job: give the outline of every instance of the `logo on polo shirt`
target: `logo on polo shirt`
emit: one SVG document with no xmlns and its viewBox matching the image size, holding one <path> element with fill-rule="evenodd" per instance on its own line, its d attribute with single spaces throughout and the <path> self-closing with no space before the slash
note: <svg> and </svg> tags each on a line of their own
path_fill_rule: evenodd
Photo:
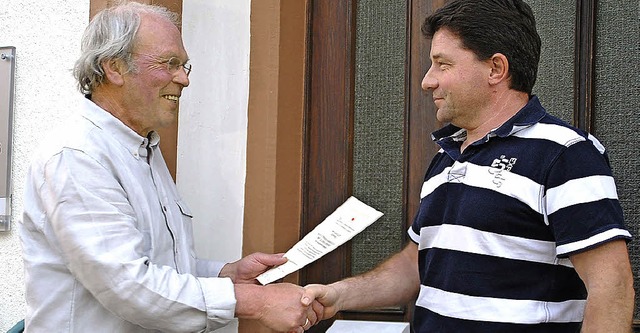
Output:
<svg viewBox="0 0 640 333">
<path fill-rule="evenodd" d="M 500 158 L 495 159 L 492 163 L 488 171 L 493 177 L 493 182 L 499 189 L 502 185 L 505 180 L 504 175 L 505 172 L 510 172 L 517 160 L 517 158 L 508 158 L 504 155 L 501 155 Z"/>
</svg>

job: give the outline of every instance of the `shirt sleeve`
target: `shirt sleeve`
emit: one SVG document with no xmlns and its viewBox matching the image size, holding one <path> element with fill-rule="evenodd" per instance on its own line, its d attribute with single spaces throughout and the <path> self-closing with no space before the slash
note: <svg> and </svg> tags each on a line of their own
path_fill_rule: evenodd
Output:
<svg viewBox="0 0 640 333">
<path fill-rule="evenodd" d="M 128 200 L 127 195 L 107 166 L 81 151 L 66 149 L 46 162 L 43 169 L 43 177 L 38 193 L 50 223 L 45 236 L 58 245 L 61 255 L 71 273 L 104 307 L 125 320 L 149 329 L 158 329 L 166 332 L 211 331 L 226 325 L 234 316 L 235 300 L 233 283 L 227 278 L 199 278 L 190 274 L 181 274 L 172 267 L 154 264 L 143 250 L 143 234 L 138 228 L 133 208 Z M 215 273 L 216 265 L 205 265 L 208 273 Z"/>
<path fill-rule="evenodd" d="M 629 240 L 631 236 L 624 226 L 623 213 L 618 199 L 615 182 L 605 152 L 597 149 L 590 140 L 584 140 L 568 147 L 560 154 L 551 169 L 547 180 L 545 198 L 546 212 L 549 224 L 556 240 L 557 255 L 562 258 L 587 250 L 614 239 L 624 239 Z"/>
</svg>

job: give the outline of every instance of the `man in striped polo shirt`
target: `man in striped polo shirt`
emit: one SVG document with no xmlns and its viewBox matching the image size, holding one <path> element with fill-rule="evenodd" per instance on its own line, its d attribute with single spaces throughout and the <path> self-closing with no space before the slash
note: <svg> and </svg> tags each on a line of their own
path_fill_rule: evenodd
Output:
<svg viewBox="0 0 640 333">
<path fill-rule="evenodd" d="M 408 233 L 412 242 L 403 250 L 370 272 L 325 286 L 309 285 L 306 291 L 325 306 L 323 318 L 334 316 L 337 311 L 403 304 L 417 296 L 412 327 L 417 332 L 580 332 L 630 332 L 634 302 L 633 280 L 626 245 L 631 236 L 625 228 L 612 174 L 604 147 L 590 134 L 572 127 L 547 113 L 532 90 L 536 78 L 541 44 L 530 7 L 521 0 L 452 0 L 425 20 L 422 31 L 431 41 L 431 65 L 422 82 L 422 88 L 432 93 L 439 121 L 450 124 L 432 134 L 441 148 L 429 166 L 422 189 L 420 208 Z"/>
</svg>

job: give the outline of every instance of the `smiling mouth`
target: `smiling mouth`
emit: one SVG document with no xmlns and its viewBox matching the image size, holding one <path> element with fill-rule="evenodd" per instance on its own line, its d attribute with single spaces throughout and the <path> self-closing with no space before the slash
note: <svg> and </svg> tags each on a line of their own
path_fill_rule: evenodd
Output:
<svg viewBox="0 0 640 333">
<path fill-rule="evenodd" d="M 167 99 L 174 102 L 178 102 L 180 97 L 176 95 L 164 95 L 163 98 Z"/>
</svg>

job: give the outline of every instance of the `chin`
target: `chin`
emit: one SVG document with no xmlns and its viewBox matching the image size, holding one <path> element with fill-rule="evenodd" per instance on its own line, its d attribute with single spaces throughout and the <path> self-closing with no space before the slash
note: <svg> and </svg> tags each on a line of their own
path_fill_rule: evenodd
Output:
<svg viewBox="0 0 640 333">
<path fill-rule="evenodd" d="M 436 118 L 439 122 L 446 123 L 450 122 L 452 118 L 445 114 L 445 112 L 438 109 L 438 110 L 436 113 Z"/>
</svg>

